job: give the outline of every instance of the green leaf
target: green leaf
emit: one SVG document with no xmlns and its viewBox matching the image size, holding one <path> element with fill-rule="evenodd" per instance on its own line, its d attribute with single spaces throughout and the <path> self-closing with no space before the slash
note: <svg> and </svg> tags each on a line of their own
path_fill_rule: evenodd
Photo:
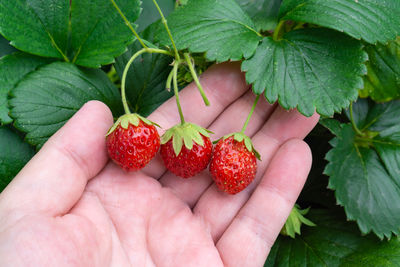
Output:
<svg viewBox="0 0 400 267">
<path fill-rule="evenodd" d="M 132 111 L 140 114 L 144 116 L 147 116 L 168 99 L 173 96 L 173 92 L 168 92 L 166 89 L 166 81 L 171 69 L 170 63 L 172 62 L 172 58 L 168 56 L 159 54 L 146 54 L 148 53 L 140 55 L 131 66 L 128 72 L 126 82 L 126 91 L 128 103 Z M 139 42 L 136 42 L 131 45 L 126 53 L 116 59 L 115 67 L 118 74 L 121 78 L 125 67 L 130 58 L 138 51 L 142 48 Z"/>
<path fill-rule="evenodd" d="M 345 218 L 335 210 L 311 210 L 308 216 L 312 221 L 316 223 L 317 227 L 304 227 L 302 234 L 294 239 L 289 237 L 279 236 L 273 247 L 267 260 L 264 266 L 270 267 L 289 266 L 301 266 L 305 267 L 318 266 L 335 267 L 344 265 L 345 266 L 397 266 L 400 247 L 398 240 L 384 241 L 380 241 L 372 235 L 362 237 L 357 230 L 356 225 L 345 221 Z M 346 265 L 347 258 L 369 250 L 375 250 L 372 254 L 364 254 L 364 262 L 374 261 L 375 255 L 387 255 L 386 263 L 391 263 L 392 265 L 381 264 L 385 261 L 376 261 L 377 265 L 366 265 L 360 264 L 350 265 Z M 392 254 L 386 254 L 389 250 Z"/>
<path fill-rule="evenodd" d="M 141 8 L 143 9 L 137 21 L 136 20 L 136 24 L 138 24 L 138 32 L 140 32 L 144 30 L 151 24 L 160 19 L 160 15 L 154 4 L 152 0 L 142 0 Z M 175 0 L 163 0 L 158 3 L 165 17 L 166 16 L 167 16 L 174 10 Z"/>
<path fill-rule="evenodd" d="M 283 2 L 280 11 L 280 18 L 284 20 L 291 20 L 305 22 L 315 24 L 337 30 L 345 33 L 357 39 L 362 39 L 369 43 L 373 43 L 380 42 L 384 43 L 390 40 L 394 40 L 400 33 L 400 1 L 396 0 L 332 0 L 328 1 L 324 0 L 287 0 Z"/>
<path fill-rule="evenodd" d="M 133 35 L 109 0 L 22 0 L 16 1 L 0 0 L 0 31 L 7 39 L 11 40 L 12 45 L 23 51 L 42 56 L 60 58 L 86 67 L 98 67 L 102 64 L 108 64 L 114 61 L 114 57 L 124 52 L 128 44 L 134 40 Z M 139 15 L 140 9 L 140 0 L 115 0 L 119 6 L 131 22 L 135 21 Z"/>
<path fill-rule="evenodd" d="M 373 267 L 379 266 L 392 267 L 396 267 L 400 266 L 400 240 L 398 237 L 389 242 L 385 242 L 379 245 L 378 250 L 376 246 L 367 246 L 363 249 L 351 254 L 344 259 L 342 261 L 341 267 L 350 267 L 354 266 Z"/>
<path fill-rule="evenodd" d="M 322 118 L 319 121 L 319 123 L 329 130 L 332 133 L 336 135 L 338 135 L 340 132 L 342 128 L 340 127 L 342 126 L 340 122 L 334 119 Z"/>
<path fill-rule="evenodd" d="M 0 189 L 0 193 L 8 184 L 20 170 L 31 158 L 34 154 L 34 149 L 26 143 L 24 143 L 21 137 L 10 129 L 4 126 L 0 128 Z"/>
<path fill-rule="evenodd" d="M 330 116 L 348 106 L 350 102 L 356 99 L 358 95 L 358 89 L 363 87 L 362 75 L 366 73 L 364 63 L 368 56 L 362 50 L 362 46 L 360 42 L 340 33 L 324 29 L 300 29 L 285 34 L 281 40 L 275 41 L 270 37 L 266 37 L 257 49 L 255 55 L 242 63 L 242 70 L 246 72 L 246 79 L 248 83 L 253 84 L 253 90 L 257 95 L 265 91 L 265 95 L 268 101 L 272 103 L 278 99 L 279 103 L 286 109 L 297 108 L 303 115 L 310 116 L 316 111 L 321 115 Z"/>
<path fill-rule="evenodd" d="M 113 112 L 115 117 L 122 113 L 122 107 L 119 92 L 115 87 L 108 79 L 105 73 L 100 70 L 94 69 L 81 69 L 72 64 L 68 63 L 57 62 L 45 66 L 34 72 L 26 76 L 11 92 L 12 99 L 9 101 L 11 108 L 11 115 L 15 120 L 15 126 L 20 130 L 27 133 L 26 140 L 31 144 L 41 147 L 47 140 L 52 135 L 85 103 L 90 100 L 99 100 L 107 104 Z"/>
<path fill-rule="evenodd" d="M 256 30 L 253 22 L 234 0 L 196 0 L 194 1 L 189 1 L 188 4 L 174 11 L 168 18 L 168 24 L 170 28 L 176 45 L 179 50 L 188 49 L 194 53 L 198 53 L 207 52 L 206 56 L 208 60 L 221 62 L 229 60 L 241 60 L 243 57 L 248 58 L 253 54 L 261 38 Z M 162 44 L 172 46 L 164 28 L 160 28 L 159 38 Z"/>
<path fill-rule="evenodd" d="M 50 60 L 30 55 L 20 52 L 13 53 L 15 54 L 5 56 L 0 59 L 0 122 L 3 124 L 7 124 L 12 122 L 12 120 L 9 116 L 8 97 L 9 92 L 24 76 L 39 67 L 50 62 Z"/>
<path fill-rule="evenodd" d="M 0 34 L 0 58 L 6 55 L 13 53 L 16 49 L 10 45 L 8 40 L 7 40 L 2 36 Z"/>
<path fill-rule="evenodd" d="M 262 31 L 272 30 L 277 26 L 279 10 L 282 0 L 236 0 L 243 10 L 253 19 L 257 31 L 263 30 Z"/>
<path fill-rule="evenodd" d="M 324 172 L 330 176 L 329 187 L 334 190 L 338 204 L 344 206 L 348 219 L 356 220 L 362 232 L 366 233 L 373 231 L 379 238 L 389 237 L 393 234 L 400 234 L 400 122 L 400 101 L 394 101 L 383 104 L 366 104 L 367 100 L 359 100 L 354 109 L 355 121 L 364 136 L 357 136 L 350 124 L 345 124 L 335 138 L 330 143 L 334 148 L 327 153 L 326 158 L 329 162 Z M 365 112 L 364 116 L 360 116 L 360 112 Z"/>
<path fill-rule="evenodd" d="M 400 37 L 395 41 L 390 42 L 386 45 L 377 44 L 376 46 L 372 45 L 367 45 L 365 49 L 369 56 L 369 60 L 367 63 L 368 75 L 364 77 L 365 88 L 359 92 L 365 97 L 369 96 L 374 100 L 378 102 L 383 102 L 392 100 L 392 99 L 400 97 Z"/>
</svg>

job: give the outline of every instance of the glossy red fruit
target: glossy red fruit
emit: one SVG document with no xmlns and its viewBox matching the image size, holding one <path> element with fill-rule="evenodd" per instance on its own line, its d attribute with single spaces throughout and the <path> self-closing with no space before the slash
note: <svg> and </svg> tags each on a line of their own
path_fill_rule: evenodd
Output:
<svg viewBox="0 0 400 267">
<path fill-rule="evenodd" d="M 235 140 L 233 136 L 221 140 L 217 144 L 214 150 L 209 169 L 214 180 L 218 188 L 223 191 L 230 194 L 235 194 L 246 188 L 255 178 L 257 167 L 257 162 L 255 154 L 246 148 L 244 141 L 239 142 Z"/>
<path fill-rule="evenodd" d="M 182 148 L 178 156 L 176 156 L 173 146 L 173 140 L 171 139 L 166 143 L 161 146 L 161 150 L 160 152 L 165 165 L 167 169 L 176 175 L 184 178 L 188 178 L 193 176 L 197 174 L 203 170 L 207 167 L 210 161 L 212 154 L 212 144 L 209 137 L 201 135 L 204 142 L 204 146 L 202 146 L 194 142 L 193 141 L 193 146 L 190 150 L 184 146 Z"/>
<path fill-rule="evenodd" d="M 140 169 L 147 165 L 156 154 L 160 147 L 160 137 L 154 125 L 144 123 L 141 119 L 139 121 L 137 126 L 129 123 L 127 129 L 123 128 L 120 123 L 108 136 L 106 140 L 107 148 L 110 158 L 117 164 L 127 171 L 135 171 Z"/>
</svg>

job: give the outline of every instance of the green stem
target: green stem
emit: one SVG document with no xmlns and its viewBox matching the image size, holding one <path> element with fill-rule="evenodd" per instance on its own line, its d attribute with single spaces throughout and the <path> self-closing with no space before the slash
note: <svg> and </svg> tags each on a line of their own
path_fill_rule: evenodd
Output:
<svg viewBox="0 0 400 267">
<path fill-rule="evenodd" d="M 118 12 L 125 22 L 125 23 L 133 33 L 140 43 L 141 44 L 143 48 L 148 48 L 148 47 L 142 40 L 134 29 L 129 21 L 118 6 L 114 0 L 110 0 Z"/>
<path fill-rule="evenodd" d="M 193 78 L 195 82 L 206 106 L 209 106 L 210 104 L 210 103 L 201 85 L 194 67 L 194 65 L 188 53 L 184 53 L 184 56 L 187 64 L 189 68 Z"/>
<path fill-rule="evenodd" d="M 170 55 L 172 54 L 168 51 L 160 49 L 150 48 L 143 48 L 134 54 L 127 63 L 123 72 L 121 83 L 121 95 L 124 109 L 126 114 L 130 114 L 131 113 L 128 106 L 126 99 L 126 79 L 128 71 L 131 65 L 137 57 L 144 53 L 156 53 Z"/>
<path fill-rule="evenodd" d="M 153 0 L 153 2 L 157 9 L 161 17 L 162 22 L 165 28 L 172 43 L 173 49 L 174 47 L 175 56 L 178 62 L 180 59 L 180 57 L 174 41 L 172 35 L 168 26 L 167 21 L 164 16 L 162 11 L 159 6 L 156 0 Z"/>
<path fill-rule="evenodd" d="M 306 23 L 304 23 L 299 23 L 292 29 L 295 30 L 302 28 L 305 24 Z"/>
<path fill-rule="evenodd" d="M 173 75 L 173 70 L 169 73 L 166 83 L 166 88 L 169 93 L 171 90 L 171 86 Z"/>
<path fill-rule="evenodd" d="M 275 29 L 274 33 L 273 34 L 273 40 L 276 41 L 278 40 L 279 36 L 280 33 L 283 25 L 284 25 L 285 21 L 283 20 L 281 20 Z"/>
<path fill-rule="evenodd" d="M 254 102 L 250 112 L 243 127 L 241 131 L 241 132 L 243 135 L 245 131 L 252 115 L 254 111 L 258 101 L 259 101 L 260 95 L 257 95 L 257 96 Z"/>
<path fill-rule="evenodd" d="M 182 110 L 180 103 L 179 96 L 177 79 L 177 75 L 179 64 L 179 62 L 175 62 L 173 68 L 173 80 L 174 92 L 177 106 L 179 114 L 180 116 L 181 124 L 182 126 L 185 122 Z"/>
<path fill-rule="evenodd" d="M 360 136 L 364 136 L 364 135 L 359 129 L 356 124 L 354 120 L 353 113 L 353 103 L 351 103 L 350 106 L 350 118 L 352 126 L 355 132 Z"/>
</svg>

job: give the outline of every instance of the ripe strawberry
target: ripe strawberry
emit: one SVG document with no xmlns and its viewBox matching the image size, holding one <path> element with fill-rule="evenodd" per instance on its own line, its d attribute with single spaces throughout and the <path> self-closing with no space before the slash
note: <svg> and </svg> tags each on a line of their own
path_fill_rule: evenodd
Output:
<svg viewBox="0 0 400 267">
<path fill-rule="evenodd" d="M 177 125 L 170 129 L 162 136 L 161 143 L 161 156 L 167 169 L 176 175 L 185 178 L 192 177 L 206 168 L 211 158 L 212 152 L 212 144 L 209 137 L 208 131 L 196 125 L 189 123 L 185 123 L 180 125 Z"/>
<path fill-rule="evenodd" d="M 137 114 L 128 114 L 119 118 L 112 128 L 110 130 L 107 135 L 106 143 L 109 156 L 113 161 L 127 171 L 135 171 L 140 169 L 147 165 L 156 154 L 160 147 L 160 137 L 153 123 L 142 117 Z"/>
<path fill-rule="evenodd" d="M 241 133 L 234 133 L 236 134 L 229 135 L 219 140 L 214 150 L 209 169 L 216 184 L 219 189 L 230 194 L 235 194 L 246 188 L 255 178 L 257 167 L 256 157 L 259 157 L 258 153 L 254 149 L 252 144 L 250 138 Z"/>
<path fill-rule="evenodd" d="M 209 137 L 201 136 L 205 145 L 202 146 L 194 142 L 192 149 L 190 150 L 185 147 L 183 147 L 181 151 L 177 157 L 174 151 L 172 139 L 165 144 L 161 145 L 161 150 L 160 150 L 162 158 L 167 169 L 176 175 L 185 178 L 191 177 L 203 170 L 207 167 L 211 157 L 212 153 L 212 144 Z"/>
</svg>

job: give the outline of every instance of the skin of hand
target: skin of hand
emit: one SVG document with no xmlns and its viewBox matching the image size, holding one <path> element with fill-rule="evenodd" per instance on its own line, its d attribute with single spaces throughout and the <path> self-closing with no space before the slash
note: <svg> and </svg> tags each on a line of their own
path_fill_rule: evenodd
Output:
<svg viewBox="0 0 400 267">
<path fill-rule="evenodd" d="M 236 195 L 228 195 L 217 190 L 207 170 L 190 179 L 182 179 L 166 171 L 159 155 L 144 169 L 137 172 L 127 173 L 108 160 L 105 144 L 105 134 L 113 122 L 112 114 L 103 103 L 92 101 L 83 106 L 42 148 L 0 195 L 0 266 L 219 266 L 262 266 L 272 246 L 287 218 L 303 186 L 310 169 L 312 159 L 310 149 L 302 140 L 318 122 L 318 114 L 306 119 L 295 110 L 287 111 L 262 99 L 258 105 L 246 131 L 263 159 L 259 161 L 256 179 L 248 188 Z M 202 75 L 201 81 L 212 105 L 205 107 L 195 85 L 191 84 L 179 94 L 186 120 L 208 128 L 214 132 L 213 141 L 230 132 L 240 131 L 255 97 L 246 84 L 238 63 L 225 63 L 215 65 Z M 170 99 L 155 111 L 149 118 L 166 129 L 180 122 L 174 99 Z"/>
</svg>

